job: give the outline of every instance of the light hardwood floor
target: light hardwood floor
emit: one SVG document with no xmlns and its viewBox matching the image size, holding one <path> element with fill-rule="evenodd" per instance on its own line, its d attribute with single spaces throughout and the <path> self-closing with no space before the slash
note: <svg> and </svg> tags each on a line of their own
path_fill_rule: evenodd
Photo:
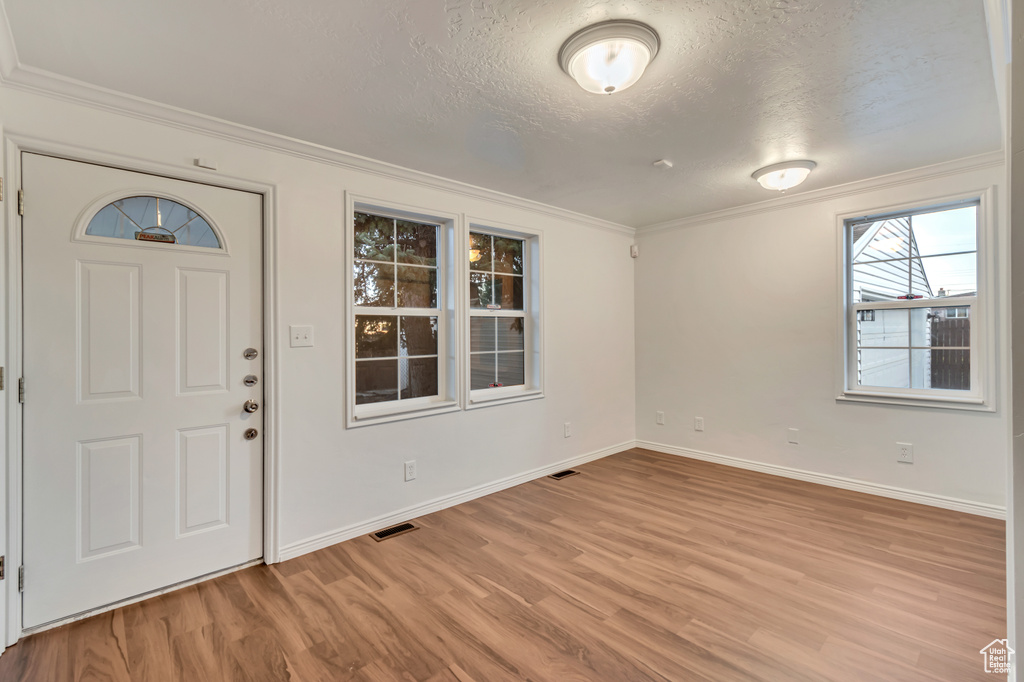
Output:
<svg viewBox="0 0 1024 682">
<path fill-rule="evenodd" d="M 543 479 L 418 519 L 422 529 L 379 543 L 363 537 L 274 566 L 252 568 L 27 638 L 0 656 L 0 680 L 305 680 L 462 682 L 607 680 L 620 681 L 950 681 L 987 680 L 979 649 L 1005 634 L 1004 522 L 634 449 L 581 467 L 582 474 L 559 481 Z"/>
</svg>

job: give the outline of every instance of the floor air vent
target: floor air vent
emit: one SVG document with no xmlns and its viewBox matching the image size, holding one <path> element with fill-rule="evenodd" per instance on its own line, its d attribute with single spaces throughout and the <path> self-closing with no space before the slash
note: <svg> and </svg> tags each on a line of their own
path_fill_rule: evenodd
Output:
<svg viewBox="0 0 1024 682">
<path fill-rule="evenodd" d="M 399 535 L 419 529 L 420 528 L 411 523 L 403 523 L 371 533 L 370 535 L 374 540 L 379 542 L 389 538 L 395 537 Z"/>
<path fill-rule="evenodd" d="M 548 477 L 556 480 L 560 480 L 581 473 L 573 469 L 561 471 L 550 475 Z"/>
</svg>

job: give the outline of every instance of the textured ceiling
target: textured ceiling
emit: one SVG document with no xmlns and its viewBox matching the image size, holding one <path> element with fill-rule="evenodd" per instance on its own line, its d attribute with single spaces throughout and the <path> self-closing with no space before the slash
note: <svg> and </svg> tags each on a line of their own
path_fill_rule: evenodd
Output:
<svg viewBox="0 0 1024 682">
<path fill-rule="evenodd" d="M 21 63 L 122 92 L 638 227 L 772 197 L 749 177 L 756 168 L 790 158 L 816 159 L 820 166 L 798 190 L 808 190 L 999 149 L 1000 133 L 982 0 L 546 0 L 177 0 L 170 2 L 127 0 L 3 0 Z M 647 22 L 661 35 L 662 49 L 638 85 L 611 97 L 586 93 L 558 69 L 557 52 L 563 41 L 580 27 L 615 17 Z M 671 159 L 673 169 L 653 168 L 653 160 Z"/>
</svg>

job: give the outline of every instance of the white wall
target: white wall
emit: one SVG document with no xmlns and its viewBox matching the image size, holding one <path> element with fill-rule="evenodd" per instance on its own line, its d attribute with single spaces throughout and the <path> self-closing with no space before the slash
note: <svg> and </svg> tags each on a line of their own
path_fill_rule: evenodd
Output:
<svg viewBox="0 0 1024 682">
<path fill-rule="evenodd" d="M 4 87 L 0 92 L 2 122 L 6 134 L 39 138 L 192 172 L 194 157 L 207 157 L 219 162 L 218 176 L 274 185 L 278 237 L 277 270 L 279 320 L 273 332 L 280 346 L 280 543 L 293 554 L 313 547 L 307 541 L 327 533 L 321 543 L 334 542 L 334 532 L 580 455 L 634 441 L 634 393 L 633 262 L 629 255 L 631 233 L 591 226 L 598 222 L 530 208 L 505 198 L 488 199 L 436 187 L 422 178 L 412 181 L 240 143 L 229 139 Z M 346 366 L 343 312 L 343 202 L 345 190 L 364 196 L 544 230 L 545 399 L 348 430 L 344 429 L 343 407 Z M 315 348 L 288 348 L 288 324 L 312 324 L 315 328 Z M 414 458 L 418 461 L 418 480 L 404 483 L 402 461 Z M 573 422 L 573 437 L 563 439 L 562 422 Z"/>
<path fill-rule="evenodd" d="M 932 171 L 916 174 L 930 179 L 908 183 L 911 174 L 813 194 L 815 200 L 795 196 L 763 205 L 763 209 L 726 212 L 721 217 L 679 222 L 674 228 L 640 232 L 637 271 L 637 439 L 680 448 L 991 505 L 1005 505 L 1008 417 L 1006 358 L 997 357 L 996 413 L 837 402 L 838 327 L 837 214 L 916 202 L 1005 184 L 1002 163 L 946 175 Z M 1001 353 L 1006 353 L 1006 220 L 1000 215 L 995 253 L 1000 261 L 997 313 Z M 914 443 L 915 464 L 896 464 L 896 441 Z M 788 427 L 800 429 L 800 445 L 787 444 Z M 706 431 L 695 433 L 692 422 L 697 415 L 705 417 Z M 666 411 L 666 425 L 655 425 L 655 411 Z"/>
</svg>

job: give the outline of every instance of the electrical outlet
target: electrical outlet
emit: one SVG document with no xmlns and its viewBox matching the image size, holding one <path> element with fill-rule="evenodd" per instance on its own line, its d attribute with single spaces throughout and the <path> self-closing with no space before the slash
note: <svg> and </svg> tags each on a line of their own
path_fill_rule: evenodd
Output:
<svg viewBox="0 0 1024 682">
<path fill-rule="evenodd" d="M 799 430 L 795 428 L 788 428 L 788 443 L 793 444 L 799 444 Z"/>
<path fill-rule="evenodd" d="M 699 416 L 694 418 L 694 430 L 700 432 L 704 431 L 704 418 Z"/>
<path fill-rule="evenodd" d="M 656 424 L 661 425 L 665 425 L 665 413 L 662 411 L 656 411 Z"/>
<path fill-rule="evenodd" d="M 913 464 L 914 458 L 913 444 L 907 443 L 897 442 L 897 462 L 904 463 Z"/>
<path fill-rule="evenodd" d="M 313 327 L 306 325 L 302 326 L 292 325 L 289 327 L 290 335 L 290 347 L 310 347 L 314 345 L 313 334 Z"/>
<path fill-rule="evenodd" d="M 564 422 L 564 438 L 568 438 L 572 436 L 572 428 L 570 422 Z"/>
<path fill-rule="evenodd" d="M 410 481 L 416 479 L 417 475 L 417 464 L 415 460 L 411 460 L 404 463 L 405 481 Z"/>
</svg>

